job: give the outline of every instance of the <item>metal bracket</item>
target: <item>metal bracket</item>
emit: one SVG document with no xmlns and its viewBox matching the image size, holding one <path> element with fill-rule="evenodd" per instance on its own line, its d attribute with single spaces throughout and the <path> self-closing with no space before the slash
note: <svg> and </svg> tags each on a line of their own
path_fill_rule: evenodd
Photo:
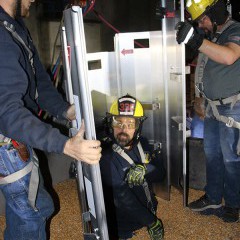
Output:
<svg viewBox="0 0 240 240">
<path fill-rule="evenodd" d="M 173 127 L 175 125 L 178 129 L 178 131 L 183 131 L 183 121 L 182 116 L 173 116 L 172 118 L 171 116 L 172 122 L 173 124 L 174 122 Z"/>
<path fill-rule="evenodd" d="M 175 0 L 169 0 L 167 4 L 165 5 L 169 7 L 167 8 L 162 6 L 162 1 L 157 1 L 155 14 L 155 18 L 158 20 L 160 20 L 164 18 L 164 17 L 169 18 L 175 18 L 175 13 L 178 8 L 179 8 L 179 4 L 178 4 L 177 0 L 173 1 Z"/>
<path fill-rule="evenodd" d="M 170 73 L 170 80 L 175 81 L 181 83 L 182 81 L 182 74 L 180 73 Z"/>
<path fill-rule="evenodd" d="M 82 214 L 82 218 L 84 222 L 88 222 L 91 221 L 91 217 L 89 212 L 85 212 Z"/>
<path fill-rule="evenodd" d="M 154 146 L 153 144 L 154 148 L 154 150 L 157 150 L 160 149 L 158 150 L 162 149 L 162 143 L 160 142 L 154 142 Z"/>
<path fill-rule="evenodd" d="M 101 238 L 99 236 L 95 236 L 97 235 L 93 233 L 85 233 L 84 236 L 84 240 L 97 240 Z"/>
<path fill-rule="evenodd" d="M 100 238 L 99 233 L 99 229 L 98 228 L 94 228 L 93 231 L 96 233 L 84 233 L 84 240 L 99 240 Z"/>
<path fill-rule="evenodd" d="M 170 70 L 171 71 L 170 74 L 170 80 L 176 81 L 178 82 L 182 82 L 182 78 L 183 74 L 180 72 L 176 72 L 172 71 L 174 70 L 173 66 Z M 185 66 L 185 74 L 190 74 L 190 66 Z"/>
<path fill-rule="evenodd" d="M 152 111 L 156 110 L 159 110 L 160 108 L 160 102 L 157 100 L 152 103 L 142 103 L 142 105 L 145 111 L 147 110 L 151 110 L 149 111 L 154 110 Z"/>
<path fill-rule="evenodd" d="M 167 9 L 164 7 L 162 7 L 158 4 L 157 3 L 155 15 L 156 19 L 160 20 L 164 18 L 165 15 L 166 17 Z"/>
<path fill-rule="evenodd" d="M 156 103 L 156 102 L 152 104 L 152 110 L 154 111 L 155 110 L 159 110 L 160 108 L 160 103 Z"/>
</svg>

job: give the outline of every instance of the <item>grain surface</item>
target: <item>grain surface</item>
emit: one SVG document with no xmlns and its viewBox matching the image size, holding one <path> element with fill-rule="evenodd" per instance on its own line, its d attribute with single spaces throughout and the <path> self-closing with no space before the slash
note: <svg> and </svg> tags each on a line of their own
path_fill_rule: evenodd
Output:
<svg viewBox="0 0 240 240">
<path fill-rule="evenodd" d="M 158 217 L 162 219 L 165 229 L 165 240 L 240 240 L 240 223 L 231 223 L 233 224 L 226 223 L 214 216 L 204 216 L 194 213 L 187 208 L 183 208 L 182 201 L 182 194 L 176 189 L 172 187 L 170 201 L 158 199 L 159 204 L 157 213 Z M 60 209 L 58 213 L 53 218 L 51 222 L 50 233 L 50 240 L 57 240 L 61 239 L 68 240 L 83 240 L 81 218 L 78 196 L 77 187 L 75 180 L 68 180 L 57 184 L 54 188 L 59 197 Z M 132 240 L 149 240 L 149 239 L 146 229 L 143 228 L 136 233 Z M 189 197 L 189 201 L 195 200 L 203 194 L 203 192 L 190 189 Z M 0 216 L 0 240 L 3 240 L 3 232 L 5 225 L 5 218 Z"/>
</svg>

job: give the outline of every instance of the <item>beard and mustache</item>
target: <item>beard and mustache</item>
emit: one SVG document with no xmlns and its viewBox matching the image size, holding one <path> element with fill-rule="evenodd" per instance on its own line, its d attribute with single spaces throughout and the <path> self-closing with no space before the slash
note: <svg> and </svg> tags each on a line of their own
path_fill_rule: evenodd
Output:
<svg viewBox="0 0 240 240">
<path fill-rule="evenodd" d="M 132 139 L 130 137 L 127 133 L 122 132 L 118 134 L 117 133 L 116 139 L 115 137 L 117 143 L 118 143 L 119 146 L 124 147 L 128 146 Z"/>
</svg>

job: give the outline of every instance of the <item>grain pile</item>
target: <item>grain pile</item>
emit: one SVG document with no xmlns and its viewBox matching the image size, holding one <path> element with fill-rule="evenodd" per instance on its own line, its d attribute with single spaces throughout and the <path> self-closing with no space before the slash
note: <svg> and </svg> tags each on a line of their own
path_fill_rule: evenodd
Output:
<svg viewBox="0 0 240 240">
<path fill-rule="evenodd" d="M 189 209 L 182 207 L 182 194 L 173 188 L 171 195 L 171 200 L 167 201 L 160 199 L 159 200 L 158 216 L 162 219 L 165 227 L 165 240 L 240 240 L 240 223 L 227 224 L 222 222 L 221 220 L 214 216 L 202 216 L 196 213 L 191 212 Z M 74 180 L 67 180 L 67 181 L 60 183 L 55 186 L 55 189 L 59 197 L 60 205 L 60 211 L 53 217 L 50 230 L 51 240 L 57 240 L 61 239 L 68 240 L 83 240 L 79 204 L 76 183 Z M 146 229 L 141 229 L 132 240 L 148 240 L 149 238 Z M 195 200 L 203 194 L 202 192 L 190 189 L 189 201 Z M 4 217 L 0 217 L 0 240 L 3 240 L 3 232 L 5 221 Z"/>
</svg>

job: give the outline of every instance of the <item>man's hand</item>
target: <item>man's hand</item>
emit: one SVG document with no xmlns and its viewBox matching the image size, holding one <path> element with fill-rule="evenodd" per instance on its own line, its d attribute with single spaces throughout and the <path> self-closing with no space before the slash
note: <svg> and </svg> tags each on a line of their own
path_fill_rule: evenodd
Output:
<svg viewBox="0 0 240 240">
<path fill-rule="evenodd" d="M 85 129 L 84 123 L 82 123 L 82 125 L 78 133 L 67 141 L 64 148 L 63 153 L 77 160 L 85 162 L 89 164 L 97 164 L 99 161 L 101 157 L 101 152 L 102 148 L 100 146 L 100 141 L 96 140 L 86 140 L 83 138 Z"/>
<path fill-rule="evenodd" d="M 129 187 L 138 186 L 142 185 L 144 183 L 145 179 L 146 167 L 142 165 L 138 164 L 130 168 L 127 174 L 126 179 L 125 179 L 129 186 Z"/>
<path fill-rule="evenodd" d="M 188 22 L 178 22 L 175 28 L 177 31 L 176 35 L 176 39 L 178 43 L 179 44 L 183 43 L 190 47 L 194 50 L 198 50 L 201 45 L 202 45 L 204 38 L 204 36 L 196 32 L 196 31 L 192 25 Z"/>
</svg>

